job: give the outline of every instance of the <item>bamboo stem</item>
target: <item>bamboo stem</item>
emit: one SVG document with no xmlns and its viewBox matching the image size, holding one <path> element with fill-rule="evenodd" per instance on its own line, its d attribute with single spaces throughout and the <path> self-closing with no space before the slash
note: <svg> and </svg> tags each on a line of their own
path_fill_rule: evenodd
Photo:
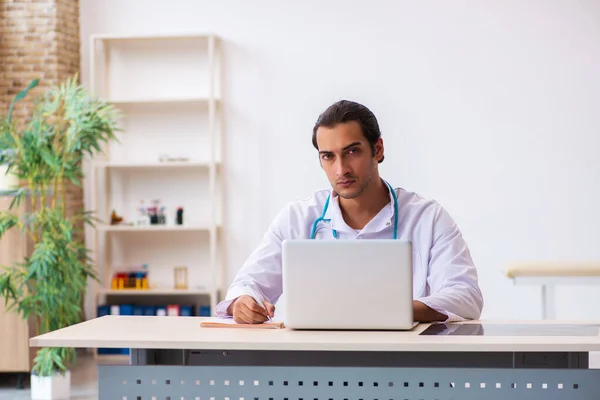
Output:
<svg viewBox="0 0 600 400">
<path fill-rule="evenodd" d="M 61 197 L 62 215 L 65 220 L 67 216 L 66 213 L 66 183 L 63 178 L 62 180 L 61 191 Z"/>
<path fill-rule="evenodd" d="M 56 202 L 58 190 L 58 182 L 59 181 L 55 180 L 54 185 L 54 190 L 52 200 L 52 209 L 55 210 L 56 208 Z"/>
<path fill-rule="evenodd" d="M 37 207 L 35 187 L 32 179 L 30 179 L 28 186 L 29 193 L 31 206 L 31 212 L 29 215 L 30 219 L 34 217 L 37 211 Z M 35 245 L 38 241 L 38 234 L 36 228 L 30 225 L 31 221 L 27 221 L 28 228 L 26 230 L 31 231 L 33 243 L 35 247 Z"/>
<path fill-rule="evenodd" d="M 40 214 L 42 213 L 46 205 L 46 187 L 43 183 L 41 184 L 40 185 Z"/>
</svg>

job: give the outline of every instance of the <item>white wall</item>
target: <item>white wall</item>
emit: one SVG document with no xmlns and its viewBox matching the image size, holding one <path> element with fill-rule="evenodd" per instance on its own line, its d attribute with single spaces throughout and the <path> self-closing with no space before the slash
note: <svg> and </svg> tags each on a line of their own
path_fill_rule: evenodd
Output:
<svg viewBox="0 0 600 400">
<path fill-rule="evenodd" d="M 380 121 L 386 147 L 386 160 L 381 167 L 383 176 L 392 183 L 439 200 L 456 219 L 468 241 L 479 270 L 486 301 L 485 318 L 540 318 L 540 303 L 537 288 L 515 288 L 502 274 L 503 267 L 515 260 L 600 259 L 600 190 L 598 186 L 600 170 L 600 4 L 596 1 L 533 0 L 441 1 L 327 1 L 280 2 L 149 0 L 81 0 L 82 79 L 88 82 L 88 36 L 93 33 L 211 32 L 223 37 L 225 62 L 226 180 L 228 222 L 226 226 L 230 279 L 256 244 L 276 212 L 288 201 L 303 197 L 327 185 L 311 144 L 311 128 L 319 113 L 332 102 L 345 97 L 362 102 L 372 109 Z M 560 288 L 558 318 L 599 318 L 597 288 Z"/>
</svg>

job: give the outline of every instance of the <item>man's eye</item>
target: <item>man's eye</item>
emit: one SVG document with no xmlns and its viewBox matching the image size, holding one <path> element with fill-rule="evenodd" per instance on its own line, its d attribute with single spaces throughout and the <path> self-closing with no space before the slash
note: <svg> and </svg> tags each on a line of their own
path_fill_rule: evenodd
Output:
<svg viewBox="0 0 600 400">
<path fill-rule="evenodd" d="M 332 157 L 330 156 L 332 155 L 327 154 L 323 154 L 325 155 L 322 155 L 322 159 L 326 160 Z"/>
<path fill-rule="evenodd" d="M 359 149 L 355 148 L 351 148 L 353 149 L 349 149 L 348 153 L 355 153 L 359 152 Z"/>
</svg>

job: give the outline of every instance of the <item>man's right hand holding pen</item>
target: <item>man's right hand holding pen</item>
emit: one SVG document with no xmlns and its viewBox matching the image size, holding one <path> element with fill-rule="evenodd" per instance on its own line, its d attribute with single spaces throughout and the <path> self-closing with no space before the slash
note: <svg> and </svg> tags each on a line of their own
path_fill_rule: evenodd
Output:
<svg viewBox="0 0 600 400">
<path fill-rule="evenodd" d="M 246 295 L 242 295 L 234 300 L 229 306 L 227 311 L 229 315 L 232 315 L 236 323 L 257 324 L 270 320 L 274 316 L 275 306 L 265 300 L 262 305 L 258 304 L 256 300 L 252 296 Z"/>
</svg>

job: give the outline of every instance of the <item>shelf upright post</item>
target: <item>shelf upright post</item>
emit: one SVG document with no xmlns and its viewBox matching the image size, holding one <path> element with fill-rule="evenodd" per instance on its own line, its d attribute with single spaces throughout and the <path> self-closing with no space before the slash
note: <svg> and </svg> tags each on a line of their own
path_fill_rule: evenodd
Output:
<svg viewBox="0 0 600 400">
<path fill-rule="evenodd" d="M 217 222 L 216 207 L 217 203 L 216 182 L 216 138 L 216 111 L 215 64 L 216 55 L 215 54 L 215 37 L 211 35 L 208 39 L 208 68 L 209 66 L 208 81 L 209 92 L 208 99 L 208 110 L 210 145 L 209 178 L 210 206 L 210 240 L 209 261 L 211 274 L 210 291 L 210 302 L 211 314 L 213 314 L 217 303 L 217 297 L 216 293 L 217 285 L 216 277 L 217 273 L 216 257 L 217 245 Z"/>
</svg>

